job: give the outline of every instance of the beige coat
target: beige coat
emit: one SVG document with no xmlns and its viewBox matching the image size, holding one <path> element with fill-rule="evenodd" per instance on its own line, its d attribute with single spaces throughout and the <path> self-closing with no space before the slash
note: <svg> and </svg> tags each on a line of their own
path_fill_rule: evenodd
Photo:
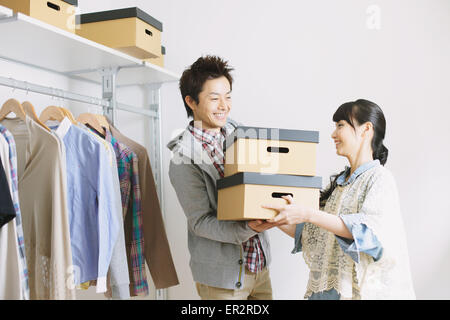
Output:
<svg viewBox="0 0 450 320">
<path fill-rule="evenodd" d="M 26 122 L 19 119 L 6 119 L 1 122 L 13 135 L 16 143 L 18 164 L 19 194 L 20 205 L 22 214 L 26 256 L 29 275 L 30 299 L 75 299 L 75 288 L 73 284 L 72 257 L 69 229 L 67 204 L 65 155 L 60 141 L 51 133 L 27 117 Z"/>
</svg>

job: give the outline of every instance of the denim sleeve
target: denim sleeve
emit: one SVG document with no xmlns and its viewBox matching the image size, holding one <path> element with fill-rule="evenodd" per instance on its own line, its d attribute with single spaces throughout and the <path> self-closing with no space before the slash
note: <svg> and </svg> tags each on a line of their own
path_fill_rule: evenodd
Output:
<svg viewBox="0 0 450 320">
<path fill-rule="evenodd" d="M 354 239 L 349 239 L 342 237 L 336 235 L 337 240 L 343 251 L 349 255 L 358 264 L 360 260 L 360 253 L 363 252 L 373 257 L 375 261 L 379 260 L 381 257 L 383 249 L 381 244 L 371 229 L 365 224 L 361 222 L 361 216 L 360 212 L 355 214 L 351 214 L 339 215 L 352 235 Z"/>
<path fill-rule="evenodd" d="M 299 252 L 302 250 L 301 237 L 304 226 L 305 223 L 299 223 L 301 224 L 297 224 L 295 233 L 294 244 L 294 248 L 291 253 L 294 254 Z"/>
</svg>

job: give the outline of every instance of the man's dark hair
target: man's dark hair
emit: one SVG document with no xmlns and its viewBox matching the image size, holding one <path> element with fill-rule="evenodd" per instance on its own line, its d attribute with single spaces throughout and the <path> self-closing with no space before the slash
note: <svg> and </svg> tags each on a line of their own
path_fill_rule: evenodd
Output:
<svg viewBox="0 0 450 320">
<path fill-rule="evenodd" d="M 185 101 L 186 96 L 190 96 L 198 105 L 199 101 L 199 94 L 202 90 L 204 84 L 207 80 L 216 79 L 224 76 L 230 82 L 230 90 L 232 86 L 233 79 L 230 73 L 234 69 L 228 66 L 228 62 L 219 57 L 208 55 L 204 57 L 201 57 L 196 61 L 187 69 L 183 73 L 179 83 L 179 85 L 182 97 L 186 110 L 188 118 L 193 117 L 193 113 L 191 109 Z"/>
</svg>

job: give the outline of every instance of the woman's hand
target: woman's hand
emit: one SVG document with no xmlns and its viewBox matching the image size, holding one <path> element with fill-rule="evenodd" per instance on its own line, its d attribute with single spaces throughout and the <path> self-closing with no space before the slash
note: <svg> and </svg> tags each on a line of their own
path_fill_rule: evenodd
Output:
<svg viewBox="0 0 450 320">
<path fill-rule="evenodd" d="M 278 206 L 270 205 L 265 205 L 262 207 L 269 209 L 274 209 L 280 213 L 272 219 L 267 220 L 268 223 L 273 223 L 282 226 L 290 226 L 305 222 L 309 222 L 335 234 L 349 239 L 353 239 L 353 236 L 341 218 L 323 211 L 315 210 L 294 203 L 292 196 L 283 196 L 282 198 L 288 201 L 287 205 Z M 294 227 L 289 228 L 283 227 L 282 230 L 292 237 L 294 237 L 295 231 Z"/>
<path fill-rule="evenodd" d="M 272 209 L 278 211 L 278 214 L 274 218 L 266 220 L 270 223 L 273 223 L 279 225 L 295 225 L 304 222 L 309 222 L 312 212 L 309 208 L 305 207 L 294 202 L 291 195 L 281 197 L 286 200 L 289 204 L 280 206 L 274 205 L 264 205 L 261 207 L 268 209 Z"/>
</svg>

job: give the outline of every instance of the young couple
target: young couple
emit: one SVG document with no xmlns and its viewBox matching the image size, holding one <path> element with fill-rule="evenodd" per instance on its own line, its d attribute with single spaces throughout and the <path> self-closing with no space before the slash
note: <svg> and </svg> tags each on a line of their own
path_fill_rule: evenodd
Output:
<svg viewBox="0 0 450 320">
<path fill-rule="evenodd" d="M 331 136 L 335 143 L 337 155 L 347 157 L 349 165 L 339 174 L 331 178 L 331 182 L 320 194 L 320 210 L 309 209 L 297 203 L 290 197 L 284 197 L 286 204 L 281 206 L 272 206 L 262 203 L 263 207 L 274 210 L 278 213 L 272 220 L 236 221 L 220 221 L 216 219 L 217 201 L 216 181 L 224 176 L 224 139 L 239 125 L 228 117 L 232 104 L 232 71 L 227 62 L 216 56 L 208 56 L 200 58 L 185 71 L 180 80 L 180 90 L 188 117 L 193 119 L 182 133 L 168 143 L 168 147 L 173 153 L 168 174 L 187 219 L 190 266 L 199 296 L 203 299 L 260 299 L 264 300 L 273 299 L 269 268 L 271 256 L 267 230 L 274 227 L 279 228 L 294 239 L 293 253 L 302 252 L 310 271 L 305 299 L 416 299 L 411 279 L 407 247 L 395 181 L 391 173 L 384 166 L 387 160 L 388 150 L 383 144 L 386 127 L 385 117 L 379 106 L 372 102 L 362 99 L 342 104 L 332 116 L 336 127 Z"/>
</svg>

